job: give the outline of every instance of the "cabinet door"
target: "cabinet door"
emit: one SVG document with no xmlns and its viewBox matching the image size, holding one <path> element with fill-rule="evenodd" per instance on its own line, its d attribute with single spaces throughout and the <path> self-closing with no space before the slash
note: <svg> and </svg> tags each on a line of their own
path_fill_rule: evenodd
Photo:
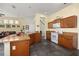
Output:
<svg viewBox="0 0 79 59">
<path fill-rule="evenodd" d="M 69 17 L 61 19 L 60 24 L 61 22 L 61 28 L 76 28 L 77 26 L 77 17 L 76 16 L 73 16 Z"/>
<path fill-rule="evenodd" d="M 31 46 L 34 42 L 34 34 L 30 34 L 29 37 L 30 35 L 30 44 Z"/>
<path fill-rule="evenodd" d="M 25 41 L 18 41 L 14 42 L 16 41 L 10 43 L 10 55 L 13 56 L 28 56 L 29 54 L 29 41 L 23 40 Z"/>
<path fill-rule="evenodd" d="M 48 28 L 53 28 L 53 23 L 51 22 L 48 23 Z"/>
<path fill-rule="evenodd" d="M 34 41 L 37 43 L 41 41 L 41 37 L 40 33 L 35 33 L 34 36 Z"/>
<path fill-rule="evenodd" d="M 49 41 L 51 41 L 51 33 L 52 32 L 48 31 L 46 33 L 46 39 Z"/>
<path fill-rule="evenodd" d="M 73 37 L 71 36 L 65 36 L 64 39 L 64 47 L 71 49 L 73 49 Z"/>
<path fill-rule="evenodd" d="M 69 49 L 73 49 L 73 40 L 71 36 L 69 36 L 59 35 L 59 37 L 58 44 L 64 47 Z"/>
<path fill-rule="evenodd" d="M 58 38 L 58 44 L 62 46 L 64 45 L 64 39 L 62 35 L 59 35 Z"/>
<path fill-rule="evenodd" d="M 68 28 L 68 26 L 66 20 L 63 20 L 63 18 L 60 22 L 61 29 L 62 28 Z"/>
</svg>

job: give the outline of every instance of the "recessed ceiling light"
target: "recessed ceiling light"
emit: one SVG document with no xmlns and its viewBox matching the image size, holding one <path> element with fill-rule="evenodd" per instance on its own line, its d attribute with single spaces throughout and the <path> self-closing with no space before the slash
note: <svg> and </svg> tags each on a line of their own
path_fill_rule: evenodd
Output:
<svg viewBox="0 0 79 59">
<path fill-rule="evenodd" d="M 48 10 L 44 10 L 44 14 L 48 14 Z"/>
<path fill-rule="evenodd" d="M 46 14 L 49 12 L 44 12 Z"/>
<path fill-rule="evenodd" d="M 31 6 L 28 6 L 28 8 L 31 8 Z"/>
<path fill-rule="evenodd" d="M 12 5 L 12 8 L 16 8 L 15 5 Z"/>
<path fill-rule="evenodd" d="M 66 4 L 68 3 L 63 3 Z"/>
</svg>

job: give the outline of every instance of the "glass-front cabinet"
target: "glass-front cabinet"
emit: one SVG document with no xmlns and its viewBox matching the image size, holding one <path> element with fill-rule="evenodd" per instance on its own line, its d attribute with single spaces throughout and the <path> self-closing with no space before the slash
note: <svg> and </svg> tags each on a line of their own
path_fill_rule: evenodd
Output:
<svg viewBox="0 0 79 59">
<path fill-rule="evenodd" d="M 17 28 L 15 27 L 19 28 L 20 26 L 20 22 L 18 20 L 14 20 L 2 19 L 4 20 L 0 20 L 0 28 Z"/>
</svg>

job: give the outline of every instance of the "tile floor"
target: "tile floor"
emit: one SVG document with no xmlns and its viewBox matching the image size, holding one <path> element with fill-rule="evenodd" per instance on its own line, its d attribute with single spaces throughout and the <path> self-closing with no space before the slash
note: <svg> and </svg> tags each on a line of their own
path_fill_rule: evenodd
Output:
<svg viewBox="0 0 79 59">
<path fill-rule="evenodd" d="M 78 56 L 79 55 L 79 51 L 77 50 L 72 50 L 72 51 L 67 49 L 55 44 L 56 43 L 49 42 L 46 40 L 42 40 L 42 41 L 38 43 L 31 46 L 30 51 L 30 56 Z M 0 56 L 3 56 L 4 54 L 4 46 L 1 42 L 0 44 Z"/>
<path fill-rule="evenodd" d="M 79 51 L 77 50 L 72 50 L 72 51 L 67 49 L 55 44 L 56 43 L 48 42 L 47 40 L 43 40 L 39 43 L 35 44 L 31 46 L 30 52 L 30 56 L 78 56 L 79 55 Z"/>
<path fill-rule="evenodd" d="M 4 47 L 3 43 L 0 43 L 0 56 L 4 56 Z"/>
</svg>

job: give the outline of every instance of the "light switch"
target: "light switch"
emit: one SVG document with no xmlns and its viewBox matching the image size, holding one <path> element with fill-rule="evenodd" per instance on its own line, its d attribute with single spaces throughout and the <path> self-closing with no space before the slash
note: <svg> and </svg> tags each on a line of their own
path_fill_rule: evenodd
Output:
<svg viewBox="0 0 79 59">
<path fill-rule="evenodd" d="M 12 46 L 12 50 L 16 50 L 16 46 Z"/>
</svg>

